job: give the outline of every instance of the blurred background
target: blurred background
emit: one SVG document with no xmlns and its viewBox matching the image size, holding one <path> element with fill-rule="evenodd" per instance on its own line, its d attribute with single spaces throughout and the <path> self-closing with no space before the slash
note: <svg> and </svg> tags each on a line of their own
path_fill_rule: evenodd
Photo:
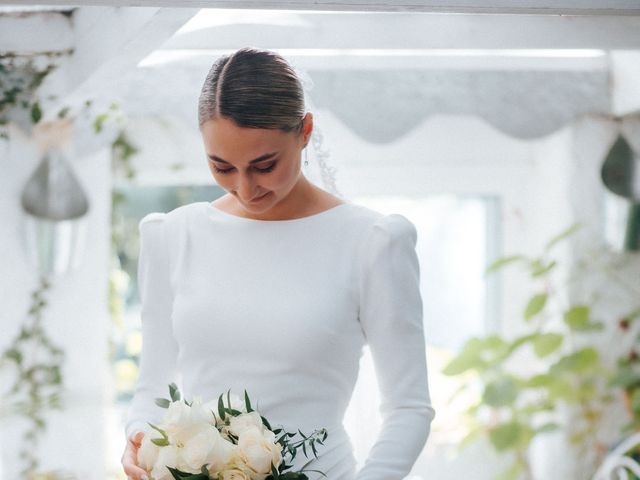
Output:
<svg viewBox="0 0 640 480">
<path fill-rule="evenodd" d="M 145 214 L 197 201 L 211 201 L 225 193 L 211 177 L 197 126 L 196 101 L 207 72 L 217 57 L 248 45 L 279 51 L 304 77 L 317 127 L 337 173 L 337 188 L 348 199 L 385 213 L 402 213 L 417 226 L 430 388 L 436 415 L 428 441 L 408 479 L 591 479 L 619 445 L 640 427 L 640 53 L 640 3 L 632 0 L 553 1 L 468 1 L 254 2 L 165 0 L 134 7 L 118 1 L 0 5 L 0 215 L 4 233 L 0 238 L 0 478 L 125 480 L 119 461 L 125 445 L 124 420 L 137 377 L 141 337 L 137 286 L 138 222 Z M 373 365 L 365 348 L 358 383 L 344 421 L 362 465 L 380 427 L 379 398 Z"/>
</svg>

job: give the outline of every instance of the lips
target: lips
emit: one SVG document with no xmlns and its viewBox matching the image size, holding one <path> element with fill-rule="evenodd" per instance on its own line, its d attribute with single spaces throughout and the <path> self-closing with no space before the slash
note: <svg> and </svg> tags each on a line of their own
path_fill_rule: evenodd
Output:
<svg viewBox="0 0 640 480">
<path fill-rule="evenodd" d="M 249 201 L 251 202 L 255 202 L 260 200 L 268 194 L 268 192 L 266 193 L 261 195 Z"/>
</svg>

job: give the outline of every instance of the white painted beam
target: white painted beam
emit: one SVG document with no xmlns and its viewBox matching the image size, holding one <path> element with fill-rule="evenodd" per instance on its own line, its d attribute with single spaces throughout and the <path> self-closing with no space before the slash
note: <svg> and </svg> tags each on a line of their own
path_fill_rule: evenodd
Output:
<svg viewBox="0 0 640 480">
<path fill-rule="evenodd" d="M 184 8 L 109 8 L 80 8 L 75 11 L 73 18 L 75 51 L 61 66 L 47 77 L 42 87 L 43 97 L 48 93 L 54 94 L 59 97 L 47 112 L 52 116 L 63 105 L 78 105 L 88 98 L 99 97 L 104 87 L 116 82 L 128 69 L 135 68 L 138 62 L 152 51 L 159 47 L 199 10 Z"/>
<path fill-rule="evenodd" d="M 91 5 L 124 7 L 129 6 L 164 7 L 272 9 L 339 11 L 402 11 L 425 12 L 524 14 L 607 15 L 640 15 L 640 5 L 637 0 L 420 0 L 281 0 L 277 1 L 271 0 L 91 0 L 85 1 L 39 0 L 38 4 L 46 5 L 85 6 Z M 34 3 L 22 0 L 15 0 L 7 3 L 19 5 L 29 5 Z"/>
<path fill-rule="evenodd" d="M 640 112 L 640 51 L 615 51 L 611 53 L 612 103 L 613 113 L 620 116 L 626 115 L 635 112 Z"/>
<path fill-rule="evenodd" d="M 74 36 L 71 19 L 67 16 L 56 12 L 35 12 L 31 14 L 20 13 L 0 14 L 0 52 L 10 52 L 18 54 L 29 55 L 36 53 L 49 52 L 55 53 L 67 51 L 73 47 Z"/>
<path fill-rule="evenodd" d="M 567 71 L 571 72 L 584 71 L 605 71 L 609 69 L 608 55 L 602 50 L 540 51 L 521 51 L 435 50 L 349 50 L 295 49 L 272 49 L 282 55 L 295 66 L 308 70 L 379 70 L 384 71 L 404 69 L 436 70 L 497 71 Z M 192 68 L 199 68 L 205 72 L 214 59 L 222 55 L 233 53 L 234 49 L 197 49 L 191 50 L 159 49 L 153 52 L 140 63 L 139 67 L 161 67 L 174 63 L 178 66 L 185 63 Z"/>
<path fill-rule="evenodd" d="M 640 49 L 640 16 L 576 16 L 504 15 L 460 15 L 389 13 L 382 15 L 373 13 L 349 14 L 328 12 L 320 14 L 300 13 L 296 15 L 274 12 L 252 12 L 248 19 L 243 18 L 242 12 L 219 10 L 221 19 L 216 21 L 217 10 L 203 11 L 194 20 L 192 30 L 187 23 L 183 32 L 179 32 L 165 44 L 163 48 L 189 49 L 213 48 L 218 49 L 234 49 L 248 44 L 273 49 L 365 49 L 369 50 L 382 49 L 430 49 L 607 49 L 627 50 Z M 213 27 L 199 28 L 197 20 L 206 14 L 208 20 L 216 20 Z"/>
</svg>

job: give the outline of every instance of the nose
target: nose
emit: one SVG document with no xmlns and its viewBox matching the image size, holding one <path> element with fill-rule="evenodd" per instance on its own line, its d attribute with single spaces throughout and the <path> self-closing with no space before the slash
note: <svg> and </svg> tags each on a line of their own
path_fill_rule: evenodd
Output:
<svg viewBox="0 0 640 480">
<path fill-rule="evenodd" d="M 238 184 L 236 190 L 237 195 L 243 200 L 247 202 L 251 200 L 255 197 L 259 195 L 259 193 L 256 189 L 253 184 L 253 180 L 249 174 L 239 176 Z"/>
</svg>

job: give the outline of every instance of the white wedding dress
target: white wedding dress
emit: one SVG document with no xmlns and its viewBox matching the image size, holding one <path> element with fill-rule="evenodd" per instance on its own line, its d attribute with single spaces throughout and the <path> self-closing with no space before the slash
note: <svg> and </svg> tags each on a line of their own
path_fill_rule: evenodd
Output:
<svg viewBox="0 0 640 480">
<path fill-rule="evenodd" d="M 165 411 L 154 404 L 155 397 L 168 397 L 168 383 L 175 381 L 187 400 L 198 394 L 206 402 L 229 390 L 240 397 L 246 388 L 254 407 L 275 426 L 307 434 L 324 427 L 329 434 L 323 445 L 317 444 L 318 457 L 307 468 L 323 471 L 329 480 L 400 480 L 408 474 L 426 442 L 434 414 L 429 395 L 416 245 L 416 227 L 399 213 L 386 215 L 349 201 L 308 217 L 278 221 L 249 219 L 224 212 L 208 202 L 194 202 L 165 213 L 149 213 L 139 224 L 141 239 L 138 280 L 142 305 L 141 316 L 143 343 L 140 360 L 140 374 L 125 428 L 128 437 L 138 430 L 147 430 L 146 421 L 158 421 Z M 357 471 L 352 445 L 342 422 L 357 377 L 362 348 L 368 342 L 381 390 L 383 425 L 363 467 Z M 295 471 L 314 456 L 309 449 L 308 459 L 300 449 L 294 461 Z M 310 480 L 325 478 L 318 473 L 308 472 Z"/>
</svg>

